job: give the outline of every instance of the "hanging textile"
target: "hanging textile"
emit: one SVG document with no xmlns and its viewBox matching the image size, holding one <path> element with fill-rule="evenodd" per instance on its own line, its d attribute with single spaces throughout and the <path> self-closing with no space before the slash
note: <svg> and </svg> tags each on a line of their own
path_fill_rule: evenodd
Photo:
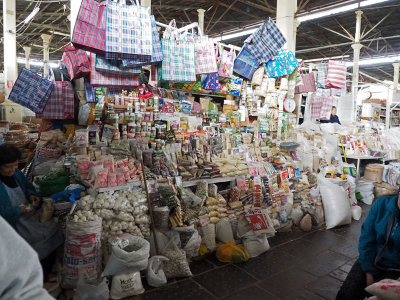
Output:
<svg viewBox="0 0 400 300">
<path fill-rule="evenodd" d="M 62 60 L 64 63 L 71 81 L 79 78 L 84 77 L 90 74 L 90 64 L 88 56 L 86 52 L 80 49 L 77 49 L 73 46 L 66 46 L 63 53 Z"/>
<path fill-rule="evenodd" d="M 246 78 L 249 80 L 251 80 L 255 71 L 258 69 L 259 65 L 257 61 L 253 55 L 251 55 L 251 54 L 245 46 L 243 46 L 236 59 L 235 59 L 233 71 L 237 74 Z"/>
<path fill-rule="evenodd" d="M 39 114 L 43 112 L 54 86 L 53 82 L 23 67 L 9 95 L 8 99 L 25 107 L 28 108 L 34 112 Z"/>
<path fill-rule="evenodd" d="M 82 0 L 82 1 L 75 25 L 72 38 L 72 42 L 76 48 L 82 49 L 87 51 L 104 54 L 105 50 L 105 31 L 106 9 L 106 1 L 100 3 L 94 0 Z"/>
<path fill-rule="evenodd" d="M 317 65 L 317 87 L 320 88 L 326 88 L 327 82 L 328 64 L 326 63 L 322 63 Z"/>
<path fill-rule="evenodd" d="M 132 5 L 123 4 L 124 0 L 120 0 L 119 2 L 108 0 L 106 14 L 105 37 L 105 57 L 108 59 L 114 59 L 123 58 L 127 59 L 137 57 L 138 55 L 150 59 L 152 52 L 152 28 L 150 16 L 148 8 L 140 6 L 136 0 L 132 1 Z"/>
<path fill-rule="evenodd" d="M 338 61 L 330 60 L 328 64 L 327 82 L 326 86 L 328 87 L 341 89 L 346 87 L 346 73 L 347 69 L 345 63 L 343 62 Z"/>
<path fill-rule="evenodd" d="M 291 73 L 298 67 L 299 63 L 298 61 L 292 52 L 285 49 L 281 49 L 271 60 L 264 64 L 265 69 L 265 73 L 270 77 L 279 77 L 292 74 Z"/>
</svg>

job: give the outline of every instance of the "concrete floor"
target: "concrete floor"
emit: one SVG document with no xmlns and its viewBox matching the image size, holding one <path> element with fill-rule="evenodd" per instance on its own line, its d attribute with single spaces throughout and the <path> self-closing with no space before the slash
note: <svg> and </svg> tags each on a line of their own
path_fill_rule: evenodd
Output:
<svg viewBox="0 0 400 300">
<path fill-rule="evenodd" d="M 269 251 L 243 264 L 228 264 L 220 263 L 214 256 L 191 264 L 193 277 L 174 280 L 164 287 L 156 289 L 148 287 L 143 280 L 146 290 L 144 294 L 130 299 L 162 299 L 181 300 L 232 299 L 236 300 L 279 299 L 302 299 L 306 300 L 335 299 L 336 294 L 352 265 L 359 255 L 357 249 L 361 226 L 369 210 L 370 206 L 363 205 L 363 214 L 360 221 L 353 221 L 351 225 L 341 227 L 329 230 L 322 229 L 307 233 L 296 231 L 288 233 L 279 233 L 268 241 L 272 247 Z"/>
</svg>

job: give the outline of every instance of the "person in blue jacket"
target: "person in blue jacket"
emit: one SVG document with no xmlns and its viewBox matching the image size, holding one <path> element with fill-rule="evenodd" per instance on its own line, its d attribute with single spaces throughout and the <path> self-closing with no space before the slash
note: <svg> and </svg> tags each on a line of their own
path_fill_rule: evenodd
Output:
<svg viewBox="0 0 400 300">
<path fill-rule="evenodd" d="M 320 120 L 320 123 L 337 123 L 341 125 L 339 118 L 336 114 L 337 112 L 337 108 L 334 106 L 333 105 L 331 112 L 330 120 Z"/>
<path fill-rule="evenodd" d="M 400 275 L 400 194 L 393 196 L 385 196 L 378 198 L 372 206 L 368 215 L 362 226 L 358 249 L 359 251 L 359 257 L 353 266 L 337 295 L 336 300 L 353 300 L 364 299 L 367 295 L 365 288 L 375 282 L 385 279 L 398 279 Z"/>
<path fill-rule="evenodd" d="M 62 231 L 53 220 L 45 222 L 40 222 L 41 208 L 41 200 L 36 192 L 34 187 L 18 168 L 19 160 L 21 153 L 15 146 L 8 144 L 2 144 L 0 147 L 0 214 L 33 249 L 37 252 L 42 264 L 46 277 L 50 273 L 50 269 L 55 257 L 54 252 L 64 241 L 64 237 Z"/>
</svg>

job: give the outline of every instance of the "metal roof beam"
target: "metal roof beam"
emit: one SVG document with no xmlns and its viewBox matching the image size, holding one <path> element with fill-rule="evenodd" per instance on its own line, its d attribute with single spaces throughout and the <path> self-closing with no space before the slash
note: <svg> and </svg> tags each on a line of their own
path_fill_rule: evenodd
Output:
<svg viewBox="0 0 400 300">
<path fill-rule="evenodd" d="M 239 0 L 235 0 L 227 7 L 229 8 L 225 10 L 220 16 L 217 20 L 216 23 L 215 23 L 210 27 L 209 31 L 211 31 L 220 20 L 221 22 L 221 20 L 231 9 Z"/>
<path fill-rule="evenodd" d="M 276 12 L 276 11 L 270 8 L 263 5 L 258 4 L 253 1 L 243 0 L 239 0 L 239 2 L 243 3 L 249 6 L 251 6 L 260 10 L 270 13 L 275 14 Z"/>
</svg>

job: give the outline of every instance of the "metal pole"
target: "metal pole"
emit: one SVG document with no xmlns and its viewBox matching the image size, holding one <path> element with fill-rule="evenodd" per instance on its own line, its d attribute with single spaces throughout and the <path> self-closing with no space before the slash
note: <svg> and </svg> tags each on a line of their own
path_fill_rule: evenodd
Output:
<svg viewBox="0 0 400 300">
<path fill-rule="evenodd" d="M 205 10 L 203 9 L 197 9 L 198 15 L 198 23 L 201 30 L 201 32 L 205 33 L 204 32 L 204 16 Z"/>
<path fill-rule="evenodd" d="M 6 98 L 7 98 L 17 78 L 18 68 L 17 70 L 16 43 L 16 0 L 3 0 L 3 37 L 4 65 L 4 78 Z"/>
<path fill-rule="evenodd" d="M 353 116 L 357 115 L 356 114 L 355 111 L 357 103 L 358 86 L 359 80 L 359 65 L 360 49 L 362 48 L 362 44 L 360 43 L 361 31 L 361 20 L 362 14 L 363 12 L 359 10 L 360 11 L 356 11 L 356 30 L 354 43 L 352 47 L 354 51 L 353 68 L 352 84 L 353 106 Z"/>
</svg>

